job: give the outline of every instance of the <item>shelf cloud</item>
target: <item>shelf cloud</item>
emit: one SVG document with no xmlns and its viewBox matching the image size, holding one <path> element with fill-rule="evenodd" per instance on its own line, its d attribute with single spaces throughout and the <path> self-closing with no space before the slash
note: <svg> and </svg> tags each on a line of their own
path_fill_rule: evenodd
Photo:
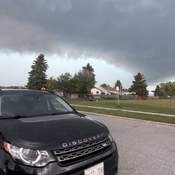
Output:
<svg viewBox="0 0 175 175">
<path fill-rule="evenodd" d="M 166 1 L 164 0 L 87 0 L 54 0 L 50 1 L 46 0 L 1 0 L 0 11 L 0 52 L 7 53 L 23 53 L 30 54 L 37 53 L 65 56 L 69 58 L 77 59 L 81 57 L 86 58 L 91 57 L 104 60 L 108 63 L 124 69 L 135 74 L 140 71 L 146 78 L 148 82 L 152 82 L 165 81 L 175 77 L 175 34 L 174 36 L 175 26 L 174 19 L 175 13 L 174 9 L 175 5 L 175 1 L 171 0 Z"/>
</svg>

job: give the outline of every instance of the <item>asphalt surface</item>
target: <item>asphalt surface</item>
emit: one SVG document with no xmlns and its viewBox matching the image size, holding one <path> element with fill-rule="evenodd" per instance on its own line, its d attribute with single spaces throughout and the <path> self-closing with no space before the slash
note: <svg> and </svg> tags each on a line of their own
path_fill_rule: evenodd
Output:
<svg viewBox="0 0 175 175">
<path fill-rule="evenodd" d="M 112 135 L 116 142 L 118 146 L 119 156 L 119 170 L 118 175 L 175 175 L 175 127 L 172 125 L 143 121 L 130 119 L 119 117 L 111 117 L 103 115 L 99 116 L 100 115 L 89 115 L 107 125 L 112 134 Z"/>
</svg>

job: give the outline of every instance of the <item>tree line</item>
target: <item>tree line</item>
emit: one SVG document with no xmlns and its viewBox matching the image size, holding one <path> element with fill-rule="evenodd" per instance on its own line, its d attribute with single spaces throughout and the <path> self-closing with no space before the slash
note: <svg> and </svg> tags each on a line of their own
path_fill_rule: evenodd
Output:
<svg viewBox="0 0 175 175">
<path fill-rule="evenodd" d="M 74 76 L 71 76 L 71 74 L 67 72 L 63 74 L 56 78 L 53 77 L 47 78 L 46 72 L 49 66 L 43 54 L 41 54 L 33 61 L 29 75 L 28 82 L 26 86 L 28 89 L 41 90 L 42 86 L 48 90 L 55 90 L 63 92 L 65 98 L 67 94 L 76 93 L 80 95 L 86 94 L 90 92 L 91 89 L 95 86 L 96 82 L 94 71 L 93 67 L 88 63 L 86 66 L 82 67 L 83 68 L 79 72 L 74 74 Z"/>
<path fill-rule="evenodd" d="M 165 83 L 161 83 L 158 85 L 157 85 L 155 90 L 154 93 L 155 96 L 169 96 L 170 97 L 175 96 L 175 82 L 167 82 Z"/>
<path fill-rule="evenodd" d="M 88 63 L 87 64 L 87 65 L 82 67 L 82 70 L 79 71 L 72 76 L 69 72 L 64 73 L 59 76 L 60 77 L 55 78 L 53 77 L 47 78 L 46 72 L 49 67 L 44 55 L 40 54 L 33 62 L 31 66 L 31 70 L 29 73 L 28 82 L 26 86 L 29 89 L 39 90 L 43 87 L 44 87 L 48 90 L 55 90 L 63 92 L 64 96 L 66 96 L 66 94 L 76 93 L 80 95 L 86 94 L 90 93 L 91 90 L 95 85 L 97 81 L 96 81 L 93 67 Z M 147 84 L 144 75 L 139 72 L 134 76 L 132 83 L 132 84 L 128 90 L 130 92 L 141 97 L 147 97 L 148 95 Z M 154 91 L 154 95 L 157 96 L 175 96 L 175 82 L 170 82 L 166 83 L 162 83 L 159 85 L 157 85 L 155 90 Z M 118 86 L 121 91 L 123 89 L 122 84 L 120 80 L 117 80 L 114 86 L 115 89 Z M 100 86 L 105 87 L 110 86 L 105 83 L 104 83 Z"/>
</svg>

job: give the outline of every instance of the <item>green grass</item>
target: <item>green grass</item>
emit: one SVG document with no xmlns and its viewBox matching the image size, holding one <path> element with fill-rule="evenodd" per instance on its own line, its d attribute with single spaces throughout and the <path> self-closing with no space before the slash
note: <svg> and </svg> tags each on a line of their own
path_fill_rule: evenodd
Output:
<svg viewBox="0 0 175 175">
<path fill-rule="evenodd" d="M 71 104 L 75 104 L 91 106 L 96 106 L 101 107 L 112 108 L 121 109 L 138 111 L 149 112 L 162 113 L 166 114 L 170 114 L 174 115 L 175 113 L 175 100 L 120 100 L 120 103 L 118 107 L 118 101 L 116 100 L 111 100 L 93 101 L 75 100 L 66 100 Z"/>
<path fill-rule="evenodd" d="M 73 100 L 67 100 L 73 107 L 73 104 L 102 107 L 109 108 L 115 108 L 120 110 L 110 110 L 102 109 L 88 108 L 84 106 L 80 107 L 78 106 L 74 106 L 78 111 L 82 111 L 98 113 L 103 114 L 118 116 L 146 120 L 160 122 L 175 124 L 175 117 L 162 116 L 156 115 L 144 114 L 129 112 L 120 111 L 123 110 L 132 110 L 136 111 L 153 112 L 157 113 L 170 114 L 175 115 L 175 101 L 167 100 L 121 100 L 120 103 L 120 108 L 118 105 L 117 100 L 111 100 L 97 101 L 93 101 Z"/>
<path fill-rule="evenodd" d="M 170 117 L 155 115 L 141 114 L 128 112 L 116 111 L 112 111 L 101 109 L 88 108 L 80 107 L 76 107 L 77 110 L 80 111 L 92 112 L 101 114 L 105 114 L 109 115 L 118 116 L 130 118 L 132 118 L 146 120 L 159 122 L 168 123 L 175 124 L 175 119 L 174 117 Z"/>
</svg>

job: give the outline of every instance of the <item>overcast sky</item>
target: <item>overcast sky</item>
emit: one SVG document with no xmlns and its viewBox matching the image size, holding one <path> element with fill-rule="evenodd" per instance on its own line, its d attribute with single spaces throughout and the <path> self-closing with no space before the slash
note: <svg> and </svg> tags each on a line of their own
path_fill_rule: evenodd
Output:
<svg viewBox="0 0 175 175">
<path fill-rule="evenodd" d="M 69 72 L 73 75 L 89 62 L 95 70 L 96 78 L 98 82 L 97 86 L 104 83 L 114 86 L 115 81 L 119 79 L 122 83 L 124 88 L 129 88 L 133 80 L 133 76 L 140 72 L 145 76 L 148 86 L 153 87 L 161 82 L 174 81 L 175 77 L 175 71 L 174 67 L 175 63 L 175 24 L 174 20 L 175 12 L 175 0 L 79 0 L 0 0 L 0 85 L 24 85 L 27 83 L 28 73 L 33 60 L 41 53 L 45 55 L 49 65 L 48 76 L 59 77 L 62 73 Z"/>
</svg>

